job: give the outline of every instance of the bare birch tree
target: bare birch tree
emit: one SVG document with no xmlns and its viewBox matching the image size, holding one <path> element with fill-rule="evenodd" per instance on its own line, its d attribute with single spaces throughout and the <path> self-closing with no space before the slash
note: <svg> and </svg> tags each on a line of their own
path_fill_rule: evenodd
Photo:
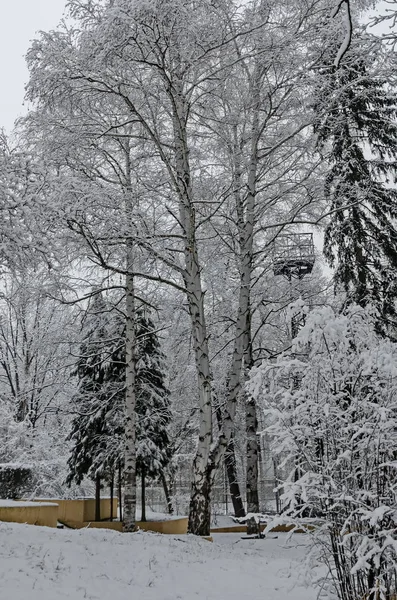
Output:
<svg viewBox="0 0 397 600">
<path fill-rule="evenodd" d="M 134 451 L 133 446 L 133 330 L 135 289 L 145 281 L 155 286 L 169 284 L 185 294 L 189 311 L 197 374 L 197 391 L 200 420 L 197 449 L 194 461 L 189 531 L 208 536 L 210 525 L 210 494 L 216 470 L 223 458 L 233 432 L 233 422 L 244 373 L 252 363 L 251 321 L 252 317 L 251 294 L 253 273 L 264 253 L 254 245 L 255 238 L 268 247 L 267 231 L 278 232 L 302 216 L 308 168 L 300 179 L 299 193 L 295 178 L 302 164 L 287 144 L 308 125 L 300 115 L 302 100 L 301 86 L 295 89 L 296 81 L 305 78 L 310 56 L 305 47 L 310 26 L 319 15 L 317 3 L 303 7 L 295 1 L 282 3 L 272 14 L 276 24 L 267 29 L 270 3 L 262 1 L 242 8 L 231 0 L 194 2 L 187 0 L 144 2 L 121 0 L 97 3 L 72 0 L 69 5 L 75 28 L 44 34 L 28 54 L 31 71 L 29 97 L 37 103 L 36 125 L 52 132 L 51 147 L 56 154 L 59 150 L 58 135 L 74 150 L 62 154 L 61 177 L 72 166 L 73 177 L 63 177 L 64 196 L 77 198 L 68 220 L 72 230 L 83 238 L 95 265 L 125 277 L 127 320 L 130 324 L 128 381 L 129 467 L 130 474 L 128 528 L 132 528 Z M 229 380 L 229 391 L 219 435 L 214 439 L 212 384 L 205 293 L 202 232 L 207 223 L 213 223 L 232 195 L 238 241 L 239 299 Z M 233 163 L 229 170 L 205 157 L 212 142 L 208 133 L 208 107 L 219 94 L 224 81 L 238 64 L 245 75 L 245 97 L 249 99 L 249 110 L 240 112 L 239 118 L 249 117 L 246 125 L 237 124 L 227 158 Z M 247 425 L 253 442 L 249 454 L 255 462 L 255 406 L 247 402 Z M 287 187 L 291 202 L 279 209 L 279 199 Z M 331 10 L 331 0 L 320 2 L 321 15 Z M 78 206 L 88 201 L 89 211 L 81 217 Z M 274 185 L 276 180 L 289 180 L 289 185 Z M 278 122 L 278 128 L 269 127 L 269 121 Z M 144 256 L 151 267 L 142 266 Z M 80 139 L 84 139 L 83 150 L 79 150 Z M 142 193 L 144 204 L 136 201 Z M 298 146 L 307 142 L 300 137 Z M 127 164 L 121 157 L 128 153 Z M 291 124 L 299 114 L 298 124 Z"/>
</svg>

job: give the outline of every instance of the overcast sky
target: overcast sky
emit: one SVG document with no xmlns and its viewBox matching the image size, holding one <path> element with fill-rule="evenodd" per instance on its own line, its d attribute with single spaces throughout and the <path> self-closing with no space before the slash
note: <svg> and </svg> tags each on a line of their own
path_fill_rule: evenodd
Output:
<svg viewBox="0 0 397 600">
<path fill-rule="evenodd" d="M 24 87 L 28 79 L 28 73 L 24 57 L 32 41 L 36 36 L 37 31 L 42 30 L 47 31 L 56 27 L 62 17 L 66 0 L 14 0 L 10 2 L 0 1 L 7 6 L 1 6 L 0 39 L 0 128 L 3 127 L 10 132 L 16 119 L 27 110 L 23 105 L 24 93 Z"/>
<path fill-rule="evenodd" d="M 24 57 L 30 45 L 30 40 L 35 39 L 37 30 L 49 30 L 55 28 L 62 17 L 66 0 L 13 0 L 9 2 L 1 0 L 0 43 L 0 128 L 5 127 L 7 131 L 11 131 L 15 119 L 24 113 L 23 101 L 24 95 L 24 87 L 28 79 L 28 74 Z"/>
</svg>

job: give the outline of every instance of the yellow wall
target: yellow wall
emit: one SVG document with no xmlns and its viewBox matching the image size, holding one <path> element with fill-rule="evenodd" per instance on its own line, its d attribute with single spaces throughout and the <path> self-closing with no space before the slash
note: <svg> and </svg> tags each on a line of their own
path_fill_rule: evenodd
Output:
<svg viewBox="0 0 397 600">
<path fill-rule="evenodd" d="M 167 534 L 181 535 L 187 533 L 188 518 L 180 518 L 180 519 L 176 519 L 164 521 L 141 522 L 137 520 L 136 526 L 143 530 Z M 68 520 L 64 522 L 68 527 L 79 529 L 84 527 L 97 528 L 105 528 L 118 531 L 122 531 L 122 524 L 118 521 L 108 522 L 110 521 L 98 522 L 93 521 L 83 522 Z"/>
<path fill-rule="evenodd" d="M 78 522 L 82 523 L 95 520 L 95 499 L 88 498 L 90 499 L 64 500 L 53 500 L 59 505 L 58 520 L 63 523 L 68 522 Z M 110 498 L 101 499 L 101 519 L 110 519 L 110 509 L 111 503 Z M 115 497 L 113 500 L 113 517 L 116 518 L 117 514 L 118 501 Z M 48 500 L 39 499 L 35 499 L 34 502 L 48 502 Z"/>
<path fill-rule="evenodd" d="M 110 529 L 116 531 L 122 532 L 123 529 L 121 521 L 112 521 L 114 522 L 106 521 L 102 521 L 98 522 L 94 521 L 90 522 L 72 521 L 65 521 L 64 524 L 69 527 L 74 529 L 91 528 L 99 528 Z"/>
<path fill-rule="evenodd" d="M 84 500 L 60 500 L 56 499 L 52 500 L 46 499 L 34 499 L 33 502 L 56 502 L 58 505 L 58 519 L 61 523 L 67 520 L 78 521 L 84 521 Z"/>
<path fill-rule="evenodd" d="M 188 519 L 187 517 L 182 517 L 184 518 L 165 520 L 167 521 L 149 521 L 145 522 L 137 521 L 136 525 L 141 529 L 147 531 L 152 531 L 165 534 L 171 534 L 178 535 L 187 533 Z"/>
<path fill-rule="evenodd" d="M 95 499 L 84 499 L 84 510 L 83 521 L 95 521 Z M 111 498 L 105 498 L 100 500 L 100 520 L 110 519 L 111 505 Z M 113 498 L 113 518 L 117 518 L 117 510 L 118 502 L 117 498 Z"/>
<path fill-rule="evenodd" d="M 57 502 L 59 506 L 58 521 L 62 522 L 66 520 L 84 521 L 84 500 L 59 500 Z"/>
<path fill-rule="evenodd" d="M 58 508 L 57 504 L 52 504 L 33 506 L 23 506 L 21 502 L 21 506 L 12 506 L 0 507 L 0 521 L 22 523 L 52 527 L 56 527 L 57 525 Z"/>
</svg>

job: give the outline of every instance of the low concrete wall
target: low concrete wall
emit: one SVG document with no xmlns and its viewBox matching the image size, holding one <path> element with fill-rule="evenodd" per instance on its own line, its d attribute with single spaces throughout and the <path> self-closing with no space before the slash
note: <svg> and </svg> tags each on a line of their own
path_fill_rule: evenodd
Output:
<svg viewBox="0 0 397 600">
<path fill-rule="evenodd" d="M 95 521 L 95 499 L 84 499 L 84 515 L 83 521 Z M 110 519 L 111 515 L 111 498 L 102 498 L 100 501 L 100 519 L 103 520 Z M 113 518 L 117 518 L 118 499 L 113 497 Z"/>
<path fill-rule="evenodd" d="M 149 521 L 145 522 L 137 521 L 136 525 L 139 529 L 165 534 L 170 534 L 177 535 L 186 534 L 187 532 L 188 519 L 187 518 L 174 519 L 163 521 Z M 76 529 L 87 527 L 94 528 L 105 528 L 118 531 L 122 531 L 122 524 L 118 521 L 103 521 L 99 522 L 95 521 L 89 521 L 83 522 L 71 520 L 65 520 L 64 522 L 66 526 Z"/>
<path fill-rule="evenodd" d="M 77 521 L 84 522 L 84 500 L 57 500 L 59 507 L 58 516 L 58 520 L 62 523 L 67 520 Z"/>
<path fill-rule="evenodd" d="M 58 508 L 57 504 L 46 503 L 35 505 L 32 503 L 17 502 L 16 500 L 15 505 L 3 506 L 0 505 L 0 521 L 8 522 L 23 523 L 57 528 Z"/>
<path fill-rule="evenodd" d="M 136 524 L 140 529 L 147 531 L 151 531 L 160 533 L 165 534 L 171 534 L 178 535 L 187 533 L 188 519 L 187 517 L 182 517 L 184 518 L 173 519 L 162 521 L 148 521 L 144 522 L 140 521 L 137 521 Z"/>
<path fill-rule="evenodd" d="M 70 522 L 78 522 L 82 523 L 95 520 L 95 499 L 91 498 L 84 499 L 61 500 L 55 499 L 35 499 L 34 502 L 55 502 L 59 505 L 58 520 L 63 523 Z M 109 498 L 102 498 L 100 506 L 100 514 L 101 520 L 110 519 L 111 499 Z M 118 500 L 114 497 L 113 502 L 113 518 L 117 517 Z"/>
<path fill-rule="evenodd" d="M 112 521 L 114 522 L 106 521 L 92 521 L 88 522 L 74 521 L 64 521 L 65 525 L 73 529 L 94 528 L 99 528 L 108 529 L 116 531 L 122 532 L 123 528 L 123 524 L 119 521 Z"/>
</svg>

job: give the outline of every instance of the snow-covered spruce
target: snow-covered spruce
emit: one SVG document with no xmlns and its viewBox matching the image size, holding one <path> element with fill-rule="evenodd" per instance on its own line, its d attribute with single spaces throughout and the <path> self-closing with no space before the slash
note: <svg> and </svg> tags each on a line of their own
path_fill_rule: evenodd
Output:
<svg viewBox="0 0 397 600">
<path fill-rule="evenodd" d="M 79 379 L 79 392 L 74 399 L 75 415 L 70 436 L 74 444 L 70 458 L 68 482 L 80 483 L 85 474 L 94 479 L 98 477 L 110 480 L 124 460 L 126 367 L 126 354 L 125 350 L 126 328 L 125 319 L 119 314 L 112 311 L 112 305 L 104 301 L 102 294 L 96 293 L 85 316 L 83 328 L 84 333 L 76 373 Z M 153 322 L 148 312 L 139 308 L 135 313 L 134 340 L 136 398 L 134 409 L 136 416 L 134 427 L 134 453 L 136 457 L 136 471 L 143 477 L 158 477 L 170 459 L 170 452 L 167 428 L 171 418 L 169 403 L 169 392 L 165 383 L 165 363 Z M 133 519 L 135 522 L 135 505 Z"/>
</svg>

